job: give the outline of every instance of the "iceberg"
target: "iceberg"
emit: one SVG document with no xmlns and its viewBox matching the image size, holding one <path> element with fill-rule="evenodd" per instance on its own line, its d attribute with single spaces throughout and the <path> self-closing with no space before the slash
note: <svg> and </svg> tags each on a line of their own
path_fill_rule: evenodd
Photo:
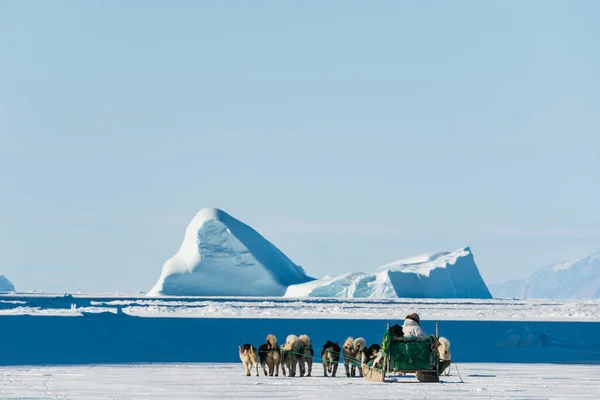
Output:
<svg viewBox="0 0 600 400">
<path fill-rule="evenodd" d="M 14 286 L 4 275 L 0 273 L 0 292 L 6 293 L 7 292 L 14 292 L 15 290 Z"/>
<path fill-rule="evenodd" d="M 490 286 L 495 297 L 502 298 L 535 298 L 558 299 L 577 299 L 600 298 L 600 250 L 591 255 L 567 262 L 559 263 L 539 268 L 527 279 L 508 281 L 504 283 Z"/>
<path fill-rule="evenodd" d="M 288 287 L 284 297 L 327 297 L 350 298 L 471 298 L 488 299 L 493 298 L 478 270 L 470 247 L 466 247 L 453 252 L 446 252 L 427 254 L 400 260 L 380 267 L 371 273 L 348 273 L 337 276 L 327 276 L 321 279 Z"/>
<path fill-rule="evenodd" d="M 199 211 L 187 227 L 183 242 L 178 252 L 163 265 L 161 276 L 156 285 L 148 292 L 148 296 L 172 295 L 177 296 L 282 296 L 290 285 L 305 283 L 315 279 L 306 275 L 302 267 L 295 264 L 277 248 L 252 228 L 223 211 L 215 208 L 206 208 Z"/>
</svg>

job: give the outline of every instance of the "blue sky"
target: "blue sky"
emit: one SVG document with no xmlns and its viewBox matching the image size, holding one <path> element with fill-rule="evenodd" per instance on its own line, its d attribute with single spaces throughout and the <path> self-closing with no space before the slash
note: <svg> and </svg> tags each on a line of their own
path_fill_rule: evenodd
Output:
<svg viewBox="0 0 600 400">
<path fill-rule="evenodd" d="M 219 207 L 255 228 L 314 276 L 349 271 L 366 271 L 405 256 L 471 246 L 482 274 L 489 284 L 524 275 L 540 266 L 585 255 L 600 249 L 600 24 L 600 3 L 594 1 L 416 2 L 341 1 L 209 1 L 1 2 L 0 9 L 0 268 L 20 290 L 73 291 L 129 291 L 150 289 L 159 277 L 162 263 L 178 250 L 186 225 L 201 207 Z"/>
</svg>

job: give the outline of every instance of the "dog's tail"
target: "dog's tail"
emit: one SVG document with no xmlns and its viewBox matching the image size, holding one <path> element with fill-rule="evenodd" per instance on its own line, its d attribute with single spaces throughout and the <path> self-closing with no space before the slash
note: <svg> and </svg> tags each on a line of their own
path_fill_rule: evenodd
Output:
<svg viewBox="0 0 600 400">
<path fill-rule="evenodd" d="M 354 340 L 354 345 L 355 351 L 360 352 L 364 349 L 366 348 L 366 343 L 364 338 L 360 337 Z"/>
<path fill-rule="evenodd" d="M 311 346 L 311 340 L 308 335 L 304 334 L 298 337 L 298 346 L 304 347 L 308 347 Z"/>
<path fill-rule="evenodd" d="M 450 343 L 448 339 L 444 337 L 440 337 L 439 340 L 439 352 L 440 360 L 451 360 Z"/>
<path fill-rule="evenodd" d="M 291 334 L 287 336 L 285 345 L 283 346 L 284 350 L 291 351 L 295 350 L 298 344 L 298 338 L 295 334 Z"/>
<path fill-rule="evenodd" d="M 269 334 L 266 338 L 266 343 L 269 347 L 269 349 L 276 349 L 277 347 L 277 339 L 274 334 Z"/>
<path fill-rule="evenodd" d="M 345 341 L 343 345 L 343 347 L 345 350 L 349 350 L 353 352 L 355 349 L 355 342 L 353 338 L 352 337 L 348 337 Z"/>
<path fill-rule="evenodd" d="M 448 339 L 444 337 L 440 337 L 438 341 L 439 341 L 440 345 L 440 347 L 442 347 L 446 350 L 448 350 L 450 348 L 450 344 L 451 344 L 449 340 Z"/>
</svg>

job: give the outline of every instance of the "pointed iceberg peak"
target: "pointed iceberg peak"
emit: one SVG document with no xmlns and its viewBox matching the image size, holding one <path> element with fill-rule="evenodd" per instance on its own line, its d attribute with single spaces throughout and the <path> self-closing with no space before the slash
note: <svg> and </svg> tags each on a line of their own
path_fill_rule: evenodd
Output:
<svg viewBox="0 0 600 400">
<path fill-rule="evenodd" d="M 305 274 L 304 270 L 293 262 L 275 246 L 252 228 L 218 208 L 203 208 L 193 218 L 186 230 L 183 242 L 178 252 L 164 264 L 159 281 L 149 293 L 150 296 L 165 295 L 198 296 L 282 296 L 289 285 L 307 282 L 314 279 Z"/>
<path fill-rule="evenodd" d="M 5 292 L 3 293 L 10 292 L 14 292 L 15 290 L 14 286 L 4 275 L 0 273 L 0 292 Z"/>
<path fill-rule="evenodd" d="M 212 220 L 220 220 L 224 218 L 233 218 L 229 214 L 222 210 L 221 209 L 209 207 L 210 208 L 203 208 L 197 212 L 197 213 L 193 219 Z"/>
</svg>

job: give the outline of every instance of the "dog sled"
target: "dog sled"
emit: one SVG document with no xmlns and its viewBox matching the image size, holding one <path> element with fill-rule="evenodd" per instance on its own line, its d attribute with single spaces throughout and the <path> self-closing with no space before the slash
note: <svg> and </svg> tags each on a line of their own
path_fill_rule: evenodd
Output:
<svg viewBox="0 0 600 400">
<path fill-rule="evenodd" d="M 439 339 L 437 326 L 436 322 L 436 334 L 421 338 L 397 336 L 390 330 L 389 323 L 383 338 L 382 343 L 381 350 L 377 358 L 367 363 L 362 364 L 363 375 L 367 380 L 375 382 L 384 382 L 387 377 L 393 374 L 414 373 L 419 382 L 439 382 L 439 376 L 444 369 L 450 365 L 451 361 L 449 360 L 440 361 L 439 353 L 438 349 L 439 345 Z"/>
</svg>

